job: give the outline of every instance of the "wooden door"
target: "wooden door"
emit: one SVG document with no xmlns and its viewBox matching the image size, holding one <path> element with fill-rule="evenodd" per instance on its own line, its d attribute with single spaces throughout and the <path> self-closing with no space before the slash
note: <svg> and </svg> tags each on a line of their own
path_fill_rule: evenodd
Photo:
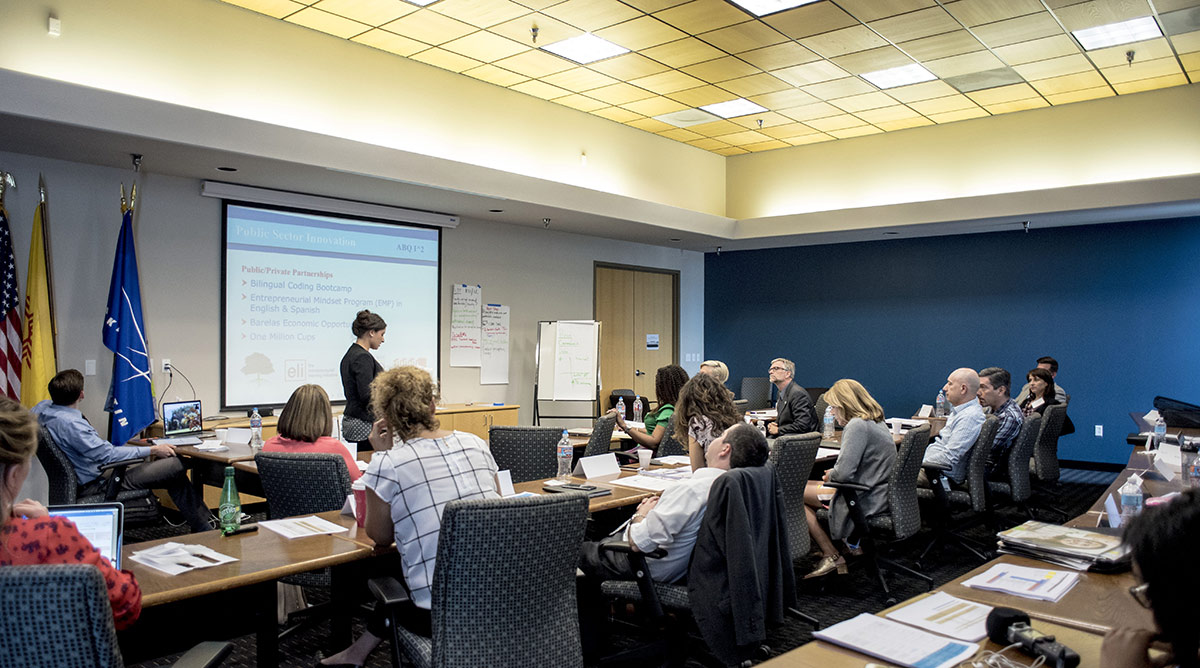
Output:
<svg viewBox="0 0 1200 668">
<path fill-rule="evenodd" d="M 601 322 L 601 398 L 606 398 L 614 389 L 627 388 L 654 399 L 654 376 L 659 367 L 677 362 L 678 314 L 678 273 L 598 265 L 595 269 L 594 318 Z M 648 335 L 657 336 L 657 347 L 648 343 Z"/>
</svg>

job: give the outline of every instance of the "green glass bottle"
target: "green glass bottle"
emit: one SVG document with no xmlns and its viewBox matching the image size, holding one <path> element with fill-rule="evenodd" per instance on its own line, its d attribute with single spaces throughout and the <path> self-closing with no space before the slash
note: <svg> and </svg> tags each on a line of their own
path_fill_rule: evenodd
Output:
<svg viewBox="0 0 1200 668">
<path fill-rule="evenodd" d="M 218 516 L 222 532 L 228 534 L 238 529 L 240 525 L 241 510 L 240 501 L 234 478 L 234 468 L 230 466 L 225 468 L 225 478 L 220 498 L 220 503 L 218 511 Z"/>
</svg>

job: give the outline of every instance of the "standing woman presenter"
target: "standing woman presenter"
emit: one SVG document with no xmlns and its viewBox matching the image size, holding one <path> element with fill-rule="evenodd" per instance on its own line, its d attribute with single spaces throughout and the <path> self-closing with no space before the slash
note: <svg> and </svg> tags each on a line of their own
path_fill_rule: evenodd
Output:
<svg viewBox="0 0 1200 668">
<path fill-rule="evenodd" d="M 370 385 L 375 376 L 384 371 L 381 365 L 368 351 L 378 349 L 383 342 L 387 326 L 382 317 L 365 309 L 358 312 L 351 326 L 356 339 L 340 362 L 340 371 L 346 402 L 342 423 L 342 436 L 347 441 L 357 443 L 359 452 L 371 449 L 368 437 L 375 419 L 370 406 Z"/>
</svg>

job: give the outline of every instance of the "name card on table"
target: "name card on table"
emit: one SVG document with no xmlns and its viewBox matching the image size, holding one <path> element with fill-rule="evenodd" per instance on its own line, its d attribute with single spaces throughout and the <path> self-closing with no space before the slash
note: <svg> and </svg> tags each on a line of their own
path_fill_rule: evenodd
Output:
<svg viewBox="0 0 1200 668">
<path fill-rule="evenodd" d="M 227 444 L 237 444 L 244 445 L 249 443 L 251 439 L 251 429 L 247 428 L 229 428 L 226 433 L 224 442 Z"/>
<path fill-rule="evenodd" d="M 611 452 L 579 459 L 573 472 L 577 476 L 581 476 L 589 480 L 606 480 L 618 478 L 621 472 L 615 455 Z"/>
</svg>

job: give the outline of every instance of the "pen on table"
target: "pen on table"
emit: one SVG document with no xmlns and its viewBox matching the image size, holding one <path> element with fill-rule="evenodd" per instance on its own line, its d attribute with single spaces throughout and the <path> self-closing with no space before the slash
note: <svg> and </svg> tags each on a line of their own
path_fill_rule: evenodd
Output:
<svg viewBox="0 0 1200 668">
<path fill-rule="evenodd" d="M 223 536 L 231 536 L 246 533 L 254 532 L 258 530 L 257 524 L 249 524 L 230 531 L 223 531 Z"/>
</svg>

